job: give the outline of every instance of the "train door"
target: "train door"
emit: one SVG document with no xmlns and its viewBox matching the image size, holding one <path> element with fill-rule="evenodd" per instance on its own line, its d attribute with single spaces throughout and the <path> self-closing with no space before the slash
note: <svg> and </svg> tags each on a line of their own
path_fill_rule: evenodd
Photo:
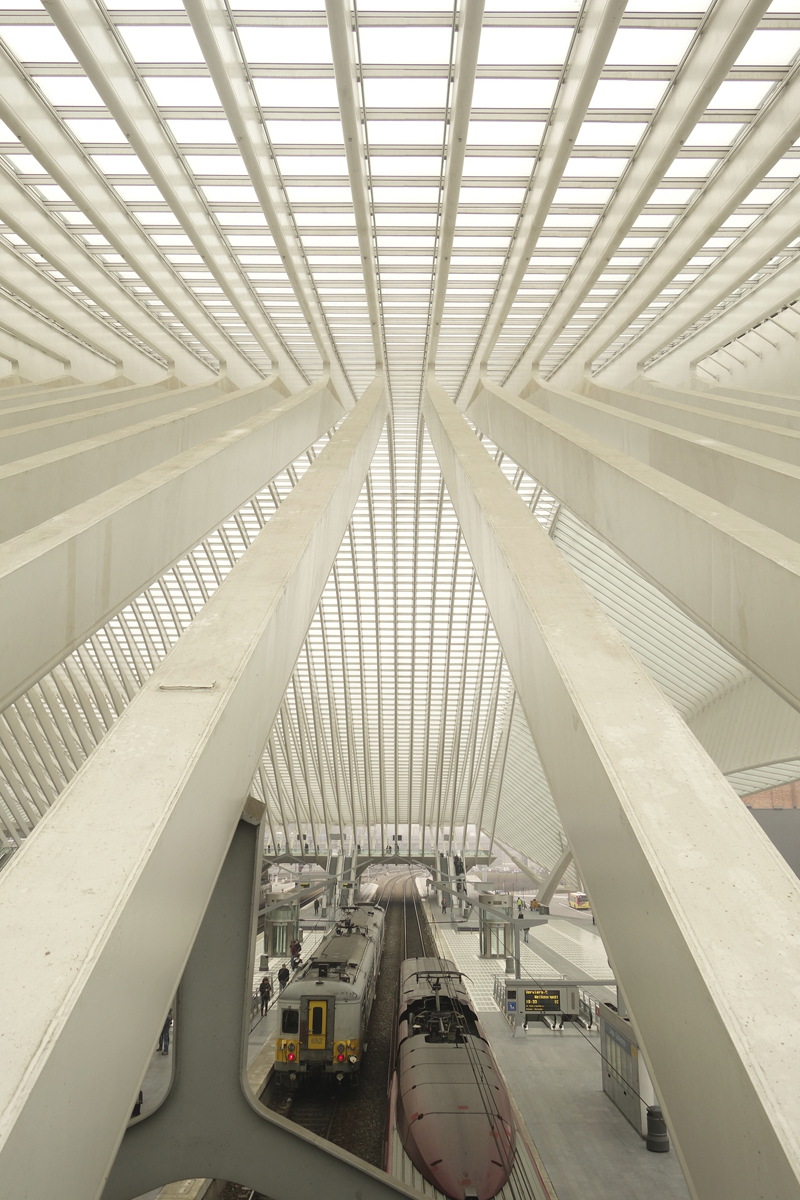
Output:
<svg viewBox="0 0 800 1200">
<path fill-rule="evenodd" d="M 328 1003 L 327 999 L 309 1000 L 308 1009 L 308 1020 L 307 1049 L 312 1050 L 324 1050 L 326 1046 L 327 1033 Z"/>
</svg>

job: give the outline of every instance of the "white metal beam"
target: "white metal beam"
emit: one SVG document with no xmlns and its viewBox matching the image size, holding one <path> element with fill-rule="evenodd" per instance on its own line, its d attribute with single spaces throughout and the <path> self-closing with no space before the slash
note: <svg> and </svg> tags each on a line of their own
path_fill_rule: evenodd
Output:
<svg viewBox="0 0 800 1200">
<path fill-rule="evenodd" d="M 188 389 L 169 389 L 133 388 L 133 392 L 144 391 L 144 395 L 125 396 L 126 389 L 116 389 L 104 395 L 95 396 L 78 411 L 59 415 L 39 411 L 28 414 L 28 419 L 19 420 L 20 412 L 16 412 L 17 421 L 9 427 L 0 428 L 0 465 L 49 452 L 59 447 L 87 440 L 198 404 L 205 400 L 219 398 L 220 388 L 216 381 Z M 5 413 L 0 412 L 0 426 L 5 424 Z"/>
<path fill-rule="evenodd" d="M 2 163 L 0 167 L 0 219 L 49 263 L 136 336 L 161 360 L 161 370 L 165 364 L 188 382 L 199 382 L 215 373 L 176 336 L 133 298 L 118 281 L 93 258 L 28 190 L 16 176 L 12 168 Z"/>
<path fill-rule="evenodd" d="M 16 536 L 70 508 L 179 453 L 185 448 L 218 435 L 261 412 L 281 396 L 267 381 L 250 388 L 210 399 L 141 423 L 0 467 L 0 541 Z"/>
<path fill-rule="evenodd" d="M 583 386 L 583 394 L 604 404 L 665 425 L 671 425 L 694 434 L 785 462 L 800 465 L 800 430 L 771 423 L 769 414 L 762 409 L 761 414 L 714 411 L 704 405 L 702 396 L 696 395 L 693 403 L 689 397 L 667 397 L 615 387 L 606 386 L 601 380 L 586 380 Z"/>
<path fill-rule="evenodd" d="M 155 110 L 149 94 L 104 7 L 91 0 L 46 0 L 46 9 L 120 127 L 199 254 L 253 337 L 288 382 L 297 368 L 219 230 L 183 158 L 176 150 L 173 139 Z M 234 359 L 240 357 L 252 373 L 254 368 L 232 343 L 227 350 L 228 373 L 242 386 L 256 377 L 239 379 L 234 369 Z M 128 249 L 121 251 L 130 262 Z"/>
<path fill-rule="evenodd" d="M 242 59 L 234 28 L 233 16 L 225 0 L 186 0 L 185 7 L 234 136 L 296 297 L 322 359 L 323 373 L 328 372 L 342 397 L 352 397 L 352 390 L 344 372 L 323 311 L 275 166 L 258 103 L 246 66 Z"/>
<path fill-rule="evenodd" d="M 5 625 L 17 632 L 0 661 L 0 712 L 195 545 L 335 424 L 342 410 L 322 381 L 298 394 L 278 400 L 263 413 L 239 424 L 224 434 L 204 442 L 0 546 L 0 607 Z"/>
<path fill-rule="evenodd" d="M 670 282 L 678 271 L 692 258 L 800 137 L 800 67 L 798 63 L 770 104 L 751 123 L 742 139 L 681 219 L 677 220 L 641 270 L 580 342 L 566 356 L 551 378 L 556 382 L 566 381 L 564 367 L 569 362 L 571 374 L 579 373 L 610 345 Z"/>
<path fill-rule="evenodd" d="M 31 306 L 32 310 L 102 359 L 91 373 L 87 372 L 86 379 L 109 374 L 115 369 L 122 369 L 132 380 L 156 380 L 164 376 L 163 364 L 116 330 L 43 272 L 37 269 L 27 257 L 16 253 L 0 240 L 0 284 L 18 300 Z"/>
<path fill-rule="evenodd" d="M 730 305 L 718 316 L 695 331 L 690 330 L 672 346 L 666 346 L 658 360 L 647 368 L 649 374 L 673 382 L 690 382 L 692 371 L 698 361 L 717 352 L 720 348 L 737 338 L 786 305 L 793 303 L 800 295 L 800 258 L 795 258 L 738 301 Z"/>
<path fill-rule="evenodd" d="M 784 1024 L 785 997 L 800 989 L 800 891 L 799 882 L 578 579 L 439 386 L 430 377 L 423 412 L 475 567 L 616 975 L 621 982 L 643 1053 L 658 1089 L 684 1170 L 696 1200 L 749 1200 L 755 1194 L 786 1200 L 800 1196 L 800 1094 L 793 1081 L 800 1068 L 800 1034 Z M 708 895 L 726 895 L 732 902 L 721 910 L 708 904 Z M 675 1015 L 691 1013 L 675 1037 Z"/>
<path fill-rule="evenodd" d="M 169 408 L 170 398 L 167 394 L 181 391 L 183 395 L 203 393 L 207 396 L 219 393 L 219 385 L 214 381 L 192 389 L 180 389 L 169 385 L 175 383 L 174 379 L 165 378 L 163 382 L 117 386 L 113 383 L 104 389 L 95 387 L 63 397 L 55 395 L 51 398 L 45 390 L 35 395 L 12 398 L 6 404 L 1 403 L 4 395 L 0 392 L 0 430 L 5 430 L 39 422 L 73 417 L 106 404 L 122 403 L 127 400 L 137 400 L 161 395 Z"/>
<path fill-rule="evenodd" d="M 366 151 L 359 97 L 350 0 L 325 0 L 340 113 L 345 141 L 345 150 L 359 246 L 375 358 L 376 370 L 381 369 L 384 363 L 384 335 L 378 278 L 377 247 L 374 239 L 366 167 Z"/>
<path fill-rule="evenodd" d="M 800 710 L 800 642 L 795 648 L 796 613 L 800 607 L 800 548 L 796 542 L 553 416 L 484 378 L 484 392 L 473 403 L 468 414 L 482 431 L 675 602 L 737 658 L 796 709 Z"/>
<path fill-rule="evenodd" d="M 529 399 L 536 407 L 648 465 L 787 536 L 800 541 L 800 467 L 644 416 L 629 412 L 612 404 L 543 384 L 531 389 Z M 789 437 L 782 431 L 777 431 L 775 437 Z"/>
<path fill-rule="evenodd" d="M 539 361 L 556 339 L 604 268 L 657 186 L 661 183 L 666 170 L 734 63 L 768 7 L 768 0 L 731 0 L 711 6 L 700 25 L 672 84 L 651 121 L 623 176 L 568 279 L 533 335 L 524 352 L 524 365 L 519 365 L 509 383 Z"/>
<path fill-rule="evenodd" d="M 157 248 L 98 169 L 13 56 L 0 42 L 0 117 L 100 232 L 181 322 L 217 360 L 237 386 L 243 387 L 258 381 L 263 376 L 220 327 Z M 96 35 L 91 27 L 85 33 L 94 39 Z"/>
<path fill-rule="evenodd" d="M 384 387 L 379 376 L 233 571 L 0 876 L 0 955 L 17 967 L 0 975 L 4 1069 L 0 1081 L 0 1198 L 7 1200 L 24 1194 L 80 1200 L 99 1195 L 130 1115 L 131 1102 L 152 1052 L 155 1037 L 172 1000 L 304 638 L 368 470 L 385 418 Z M 364 1177 L 365 1196 L 380 1196 L 380 1184 L 369 1171 Z M 87 1045 L 100 1043 L 104 1054 L 87 1056 Z M 40 1152 L 43 1129 L 48 1130 L 48 1153 Z"/>
<path fill-rule="evenodd" d="M 556 191 L 560 183 L 625 9 L 625 0 L 602 0 L 583 5 L 536 163 L 531 185 L 526 197 L 506 266 L 488 312 L 484 326 L 473 356 L 474 372 L 484 372 L 516 297 L 548 215 Z M 468 382 L 462 389 L 462 396 L 468 397 L 472 390 Z"/>
<path fill-rule="evenodd" d="M 728 297 L 776 255 L 785 249 L 800 233 L 800 214 L 798 210 L 800 182 L 787 190 L 761 220 L 754 223 L 732 248 L 725 254 L 658 318 L 597 373 L 603 382 L 627 384 L 640 373 L 645 361 L 665 348 L 677 337 Z"/>
<path fill-rule="evenodd" d="M 484 11 L 484 0 L 475 0 L 460 11 L 454 67 L 453 89 L 447 138 L 444 182 L 442 190 L 438 245 L 435 262 L 428 332 L 428 362 L 435 367 L 442 320 L 445 305 L 464 163 Z"/>
</svg>

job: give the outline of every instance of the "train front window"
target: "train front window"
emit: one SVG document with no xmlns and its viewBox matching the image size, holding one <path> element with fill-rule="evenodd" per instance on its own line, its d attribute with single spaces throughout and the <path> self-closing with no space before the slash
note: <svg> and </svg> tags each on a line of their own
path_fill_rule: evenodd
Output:
<svg viewBox="0 0 800 1200">
<path fill-rule="evenodd" d="M 297 1034 L 299 1030 L 299 1011 L 296 1009 L 287 1009 L 283 1009 L 282 1018 L 282 1033 L 287 1034 Z"/>
</svg>

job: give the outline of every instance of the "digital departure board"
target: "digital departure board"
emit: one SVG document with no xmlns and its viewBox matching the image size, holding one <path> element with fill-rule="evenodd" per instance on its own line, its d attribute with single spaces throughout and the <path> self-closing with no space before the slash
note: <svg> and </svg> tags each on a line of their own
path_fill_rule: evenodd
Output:
<svg viewBox="0 0 800 1200">
<path fill-rule="evenodd" d="M 561 1011 L 561 994 L 559 989 L 525 988 L 525 1013 L 531 1013 Z"/>
</svg>

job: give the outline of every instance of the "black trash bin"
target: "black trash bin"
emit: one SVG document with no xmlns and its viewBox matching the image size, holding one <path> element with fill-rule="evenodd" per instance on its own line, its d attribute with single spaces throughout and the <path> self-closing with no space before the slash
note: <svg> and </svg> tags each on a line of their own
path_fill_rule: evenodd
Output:
<svg viewBox="0 0 800 1200">
<path fill-rule="evenodd" d="M 648 1107 L 646 1145 L 648 1151 L 659 1153 L 668 1152 L 670 1147 L 669 1136 L 661 1108 L 657 1106 Z"/>
</svg>

